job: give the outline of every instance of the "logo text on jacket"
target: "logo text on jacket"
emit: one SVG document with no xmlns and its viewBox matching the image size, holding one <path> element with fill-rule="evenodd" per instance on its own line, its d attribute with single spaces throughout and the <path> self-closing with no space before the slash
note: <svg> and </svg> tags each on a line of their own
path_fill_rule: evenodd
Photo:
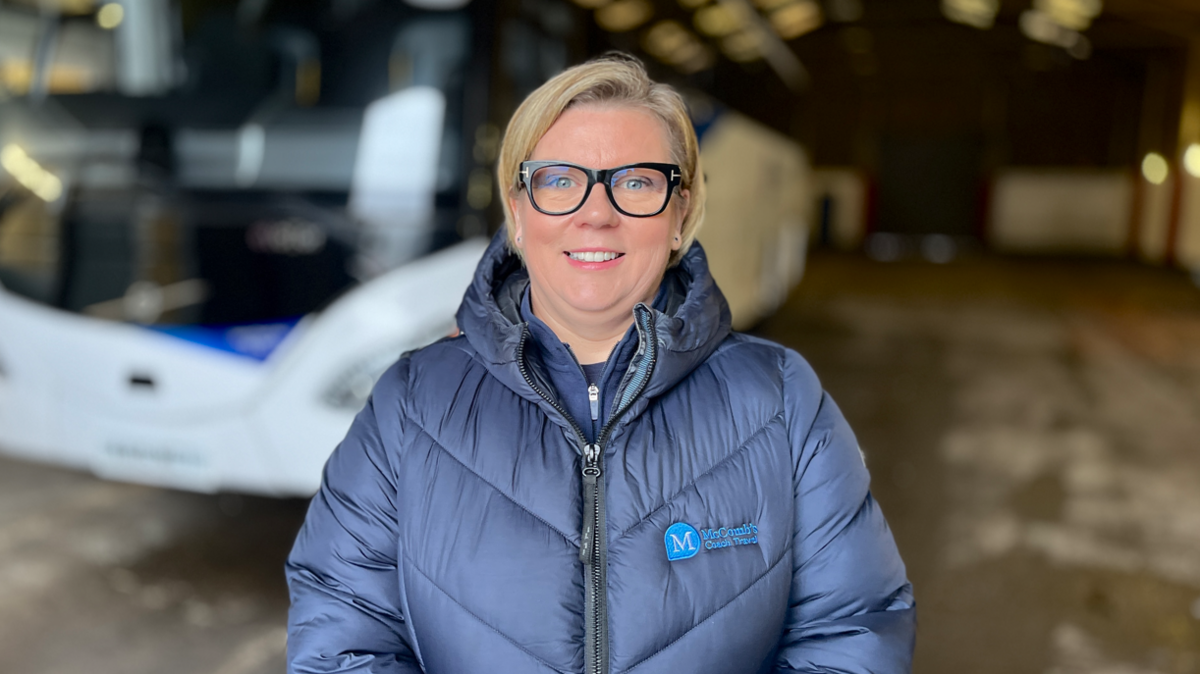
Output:
<svg viewBox="0 0 1200 674">
<path fill-rule="evenodd" d="M 754 523 L 748 522 L 735 527 L 709 527 L 698 530 L 687 523 L 679 522 L 667 527 L 664 537 L 668 561 L 676 561 L 690 558 L 696 555 L 701 549 L 712 550 L 745 545 L 758 545 L 758 528 Z"/>
</svg>

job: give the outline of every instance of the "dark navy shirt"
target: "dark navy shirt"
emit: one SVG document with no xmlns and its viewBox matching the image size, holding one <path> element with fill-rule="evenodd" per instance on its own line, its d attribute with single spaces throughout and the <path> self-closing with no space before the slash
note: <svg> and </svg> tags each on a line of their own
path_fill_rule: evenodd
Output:
<svg viewBox="0 0 1200 674">
<path fill-rule="evenodd" d="M 556 396 L 583 432 L 589 443 L 594 443 L 612 411 L 613 401 L 621 381 L 638 346 L 637 328 L 632 323 L 605 362 L 580 364 L 569 345 L 560 341 L 555 333 L 532 312 L 530 290 L 526 287 L 521 304 L 521 316 L 529 325 L 530 333 L 534 340 Z M 598 387 L 598 400 L 597 419 L 592 419 L 588 388 L 591 383 Z M 652 306 L 661 311 L 665 308 L 667 294 L 661 286 Z"/>
</svg>

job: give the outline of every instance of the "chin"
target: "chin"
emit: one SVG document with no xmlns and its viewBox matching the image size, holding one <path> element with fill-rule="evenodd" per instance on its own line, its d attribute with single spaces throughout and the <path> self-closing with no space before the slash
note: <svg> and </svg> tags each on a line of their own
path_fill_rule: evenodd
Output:
<svg viewBox="0 0 1200 674">
<path fill-rule="evenodd" d="M 619 288 L 614 287 L 611 283 L 586 283 L 582 284 L 574 284 L 564 287 L 563 297 L 569 305 L 580 311 L 605 311 L 620 303 L 623 296 Z"/>
<path fill-rule="evenodd" d="M 588 293 L 584 294 L 572 293 L 566 296 L 567 302 L 575 309 L 581 311 L 604 311 L 609 309 L 617 303 L 618 299 L 610 295 Z"/>
</svg>

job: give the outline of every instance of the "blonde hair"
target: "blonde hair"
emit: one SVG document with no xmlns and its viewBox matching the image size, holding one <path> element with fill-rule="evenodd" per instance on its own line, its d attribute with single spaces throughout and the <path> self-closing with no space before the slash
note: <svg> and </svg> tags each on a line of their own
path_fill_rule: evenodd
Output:
<svg viewBox="0 0 1200 674">
<path fill-rule="evenodd" d="M 682 176 L 680 188 L 688 190 L 687 209 L 681 225 L 681 247 L 670 255 L 668 266 L 675 266 L 691 246 L 704 217 L 706 189 L 700 163 L 698 140 L 682 96 L 668 85 L 656 83 L 649 78 L 642 63 L 632 56 L 620 53 L 611 53 L 568 69 L 546 82 L 527 97 L 514 113 L 506 129 L 500 150 L 496 170 L 501 195 L 514 198 L 520 191 L 519 164 L 529 158 L 535 146 L 566 109 L 581 105 L 602 105 L 625 106 L 646 110 L 662 121 L 667 131 L 672 162 L 680 165 Z M 508 199 L 502 200 L 510 248 L 520 255 L 514 240 L 514 215 Z"/>
</svg>

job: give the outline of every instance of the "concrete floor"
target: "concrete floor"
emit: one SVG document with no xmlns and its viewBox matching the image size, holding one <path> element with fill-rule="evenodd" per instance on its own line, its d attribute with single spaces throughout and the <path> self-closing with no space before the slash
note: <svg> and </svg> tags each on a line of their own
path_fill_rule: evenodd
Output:
<svg viewBox="0 0 1200 674">
<path fill-rule="evenodd" d="M 915 262 L 876 263 L 857 256 L 815 253 L 803 283 L 780 312 L 756 331 L 796 348 L 810 360 L 858 433 L 873 475 L 873 489 L 888 516 L 916 587 L 921 626 L 915 671 L 924 674 L 1180 674 L 1200 671 L 1200 291 L 1180 274 L 1117 262 L 976 258 L 941 266 Z M 0 458 L 0 673 L 245 674 L 282 671 L 287 598 L 280 567 L 304 513 L 304 502 L 190 494 L 102 482 L 85 475 Z"/>
<path fill-rule="evenodd" d="M 94 673 L 99 674 L 261 674 L 283 671 L 287 598 L 282 572 L 283 561 L 305 512 L 306 502 L 250 498 L 231 495 L 209 496 L 104 482 L 87 475 L 0 459 L 0 674 Z"/>
<path fill-rule="evenodd" d="M 916 672 L 926 673 L 1171 674 L 1200 671 L 1200 291 L 1182 274 L 1114 262 L 977 258 L 956 264 L 882 263 L 826 254 L 812 257 L 806 280 L 781 312 L 760 327 L 761 334 L 795 347 L 808 358 L 858 434 L 873 476 L 873 489 L 888 516 L 916 589 L 920 619 Z"/>
</svg>

